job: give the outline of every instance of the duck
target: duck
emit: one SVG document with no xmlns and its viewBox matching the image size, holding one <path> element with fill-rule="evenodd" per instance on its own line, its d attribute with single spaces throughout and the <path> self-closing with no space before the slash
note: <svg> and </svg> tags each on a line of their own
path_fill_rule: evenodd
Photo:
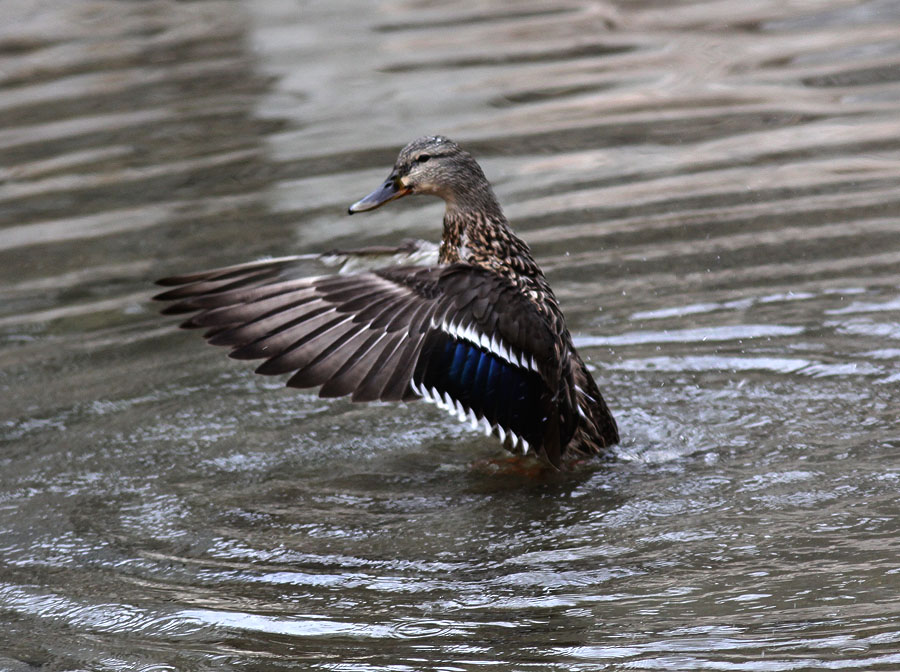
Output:
<svg viewBox="0 0 900 672">
<path fill-rule="evenodd" d="M 349 397 L 354 401 L 427 401 L 499 439 L 503 447 L 515 455 L 530 455 L 556 470 L 591 456 L 612 458 L 611 447 L 619 442 L 619 429 L 596 383 L 576 349 L 558 301 L 526 242 L 513 231 L 484 173 L 472 155 L 450 139 L 439 135 L 417 138 L 402 148 L 386 181 L 349 207 L 349 214 L 368 212 L 410 195 L 433 195 L 445 201 L 442 236 L 431 261 L 417 245 L 325 253 L 332 258 L 365 258 L 375 253 L 412 252 L 413 262 L 313 276 L 300 272 L 302 255 L 273 258 L 160 279 L 156 283 L 169 289 L 152 298 L 169 304 L 162 313 L 190 315 L 180 327 L 203 330 L 209 344 L 230 348 L 230 357 L 240 360 L 264 360 L 255 371 L 264 375 L 289 375 L 287 387 L 318 388 L 319 397 Z"/>
</svg>

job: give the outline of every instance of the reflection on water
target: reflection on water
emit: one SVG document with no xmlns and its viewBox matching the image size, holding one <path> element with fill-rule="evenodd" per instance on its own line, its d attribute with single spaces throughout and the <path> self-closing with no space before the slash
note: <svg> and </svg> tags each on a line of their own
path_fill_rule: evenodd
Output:
<svg viewBox="0 0 900 672">
<path fill-rule="evenodd" d="M 900 11 L 893 0 L 809 3 L 671 2 L 587 3 L 267 3 L 36 3 L 9 4 L 0 40 L 0 637 L 0 669 L 322 669 L 326 670 L 889 669 L 899 668 L 897 533 L 900 438 L 895 425 L 900 377 Z M 253 258 L 438 236 L 440 204 L 414 200 L 360 219 L 344 217 L 345 207 L 378 181 L 408 139 L 437 131 L 453 137 L 477 153 L 512 219 L 546 269 L 570 319 L 575 338 L 617 415 L 623 435 L 618 462 L 531 481 L 493 469 L 499 448 L 426 406 L 362 405 L 282 389 L 177 330 L 148 303 L 153 277 Z"/>
</svg>

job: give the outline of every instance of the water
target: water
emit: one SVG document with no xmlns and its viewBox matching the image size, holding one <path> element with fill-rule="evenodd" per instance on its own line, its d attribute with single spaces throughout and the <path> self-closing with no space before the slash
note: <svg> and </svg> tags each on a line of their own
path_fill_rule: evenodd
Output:
<svg viewBox="0 0 900 672">
<path fill-rule="evenodd" d="M 899 429 L 900 372 L 900 6 L 895 1 L 527 3 L 142 2 L 46 3 L 5 4 L 0 55 L 0 669 L 181 670 L 713 670 L 900 669 Z M 417 135 L 440 131 L 477 154 L 513 222 L 543 264 L 623 432 L 618 461 L 536 480 L 490 470 L 501 449 L 426 405 L 352 404 L 285 389 L 176 328 L 148 302 L 153 278 L 252 258 L 438 236 L 441 204 L 412 198 L 367 216 L 344 217 L 345 207 L 383 180 L 398 148 Z"/>
</svg>

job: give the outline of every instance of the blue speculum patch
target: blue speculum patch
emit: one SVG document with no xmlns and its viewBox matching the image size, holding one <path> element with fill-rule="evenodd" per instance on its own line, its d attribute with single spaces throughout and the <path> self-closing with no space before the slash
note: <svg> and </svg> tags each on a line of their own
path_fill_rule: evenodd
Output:
<svg viewBox="0 0 900 672">
<path fill-rule="evenodd" d="M 475 344 L 444 333 L 435 333 L 433 345 L 423 350 L 423 360 L 416 373 L 417 385 L 445 394 L 491 424 L 513 432 L 533 445 L 540 445 L 542 434 L 542 417 L 541 400 L 544 384 L 538 373 L 513 364 Z"/>
</svg>

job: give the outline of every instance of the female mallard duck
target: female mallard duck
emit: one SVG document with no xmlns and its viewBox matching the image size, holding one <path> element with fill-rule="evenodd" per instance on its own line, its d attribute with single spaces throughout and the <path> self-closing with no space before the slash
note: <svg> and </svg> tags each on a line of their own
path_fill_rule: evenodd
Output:
<svg viewBox="0 0 900 672">
<path fill-rule="evenodd" d="M 496 436 L 514 453 L 533 452 L 557 468 L 565 457 L 601 454 L 618 441 L 618 428 L 595 383 L 575 349 L 557 300 L 525 243 L 511 229 L 477 161 L 455 143 L 443 137 L 423 137 L 404 146 L 386 183 L 348 208 L 351 214 L 374 209 L 408 194 L 432 194 L 446 201 L 442 239 L 436 265 L 403 265 L 346 275 L 297 277 L 298 257 L 271 259 L 160 280 L 158 284 L 178 287 L 153 298 L 174 302 L 164 313 L 197 313 L 181 325 L 186 328 L 208 328 L 204 335 L 211 344 L 230 346 L 233 359 L 266 359 L 256 372 L 263 374 L 293 373 L 287 385 L 300 388 L 320 386 L 320 397 L 352 396 L 353 401 L 425 399 Z"/>
</svg>

